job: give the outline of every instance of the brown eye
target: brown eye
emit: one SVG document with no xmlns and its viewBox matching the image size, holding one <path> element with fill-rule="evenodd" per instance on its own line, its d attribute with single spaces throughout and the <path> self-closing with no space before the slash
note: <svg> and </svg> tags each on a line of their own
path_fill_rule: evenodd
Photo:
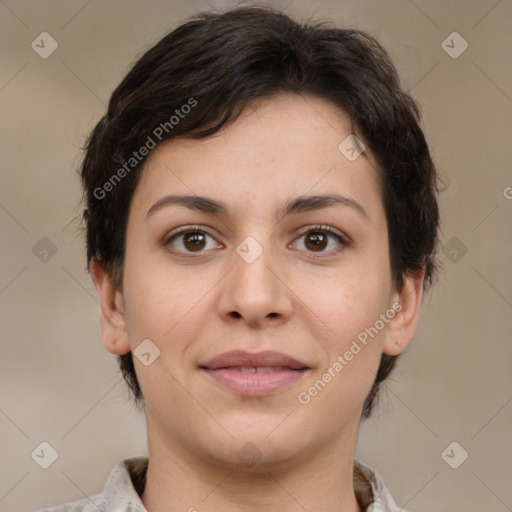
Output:
<svg viewBox="0 0 512 512">
<path fill-rule="evenodd" d="M 294 241 L 294 244 L 298 244 L 300 249 L 310 253 L 314 252 L 321 254 L 325 254 L 326 256 L 336 254 L 344 248 L 349 246 L 350 244 L 348 239 L 340 233 L 329 227 L 330 226 L 315 226 L 306 231 L 304 231 L 300 237 Z"/>
<path fill-rule="evenodd" d="M 327 245 L 328 239 L 327 241 L 327 237 L 324 233 L 318 232 L 311 232 L 306 235 L 305 244 L 310 250 L 315 251 L 320 251 L 324 250 Z"/>
<path fill-rule="evenodd" d="M 172 252 L 177 254 L 186 256 L 194 253 L 198 254 L 205 253 L 210 249 L 220 248 L 221 244 L 216 243 L 216 240 L 207 232 L 201 229 L 194 229 L 189 227 L 188 229 L 182 229 L 181 231 L 172 233 L 165 239 L 164 244 Z"/>
<path fill-rule="evenodd" d="M 192 251 L 199 251 L 205 247 L 206 243 L 204 234 L 200 232 L 189 232 L 183 235 L 183 244 L 186 249 Z"/>
</svg>

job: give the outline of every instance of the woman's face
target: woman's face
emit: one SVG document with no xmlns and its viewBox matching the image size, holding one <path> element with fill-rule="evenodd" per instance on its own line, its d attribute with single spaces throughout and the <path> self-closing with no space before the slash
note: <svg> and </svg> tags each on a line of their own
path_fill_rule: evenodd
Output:
<svg viewBox="0 0 512 512">
<path fill-rule="evenodd" d="M 217 135 L 204 140 L 170 140 L 152 150 L 132 200 L 128 222 L 122 295 L 117 293 L 124 330 L 108 348 L 115 353 L 135 350 L 134 364 L 145 399 L 149 437 L 163 445 L 225 465 L 258 462 L 258 467 L 267 468 L 308 458 L 313 453 L 353 452 L 363 402 L 371 388 L 383 352 L 397 355 L 410 339 L 401 339 L 401 349 L 394 346 L 400 323 L 400 296 L 392 284 L 388 251 L 388 233 L 377 173 L 368 154 L 360 156 L 341 142 L 351 134 L 348 116 L 320 98 L 283 95 L 263 101 Z M 301 363 L 296 366 L 274 354 L 254 360 L 250 358 L 264 351 L 278 352 Z M 216 363 L 211 360 L 233 350 L 245 353 L 246 358 L 227 358 Z M 209 201 L 172 201 L 169 196 L 200 196 Z M 326 196 L 339 196 L 335 202 L 319 199 Z"/>
</svg>

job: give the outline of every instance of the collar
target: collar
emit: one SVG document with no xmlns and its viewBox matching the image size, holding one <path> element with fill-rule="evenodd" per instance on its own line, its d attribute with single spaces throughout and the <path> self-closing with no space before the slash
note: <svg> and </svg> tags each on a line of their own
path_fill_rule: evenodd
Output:
<svg viewBox="0 0 512 512">
<path fill-rule="evenodd" d="M 147 512 L 140 498 L 144 489 L 149 457 L 132 457 L 123 460 L 116 465 L 111 472 L 105 485 L 103 493 L 81 500 L 66 504 L 39 512 L 96 512 L 100 510 L 106 512 Z M 366 512 L 407 512 L 396 504 L 389 490 L 385 485 L 380 474 L 367 465 L 356 459 L 354 459 L 354 487 L 357 499 L 362 509 Z"/>
</svg>

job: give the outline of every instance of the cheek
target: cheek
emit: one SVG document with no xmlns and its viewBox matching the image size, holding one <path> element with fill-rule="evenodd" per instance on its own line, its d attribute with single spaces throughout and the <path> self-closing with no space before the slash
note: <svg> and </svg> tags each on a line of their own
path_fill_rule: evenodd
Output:
<svg viewBox="0 0 512 512">
<path fill-rule="evenodd" d="M 325 332 L 331 343 L 338 344 L 340 339 L 347 341 L 348 337 L 355 336 L 365 328 L 371 326 L 387 308 L 391 290 L 389 272 L 375 264 L 361 262 L 359 266 L 351 265 L 329 274 L 309 275 L 305 273 L 297 273 L 294 285 L 294 290 L 310 311 L 309 316 L 312 321 L 316 317 L 325 328 Z"/>
<path fill-rule="evenodd" d="M 302 293 L 308 293 L 308 306 L 314 314 L 310 314 L 310 318 L 320 330 L 316 339 L 322 346 L 323 352 L 322 365 L 314 379 L 320 378 L 330 391 L 324 394 L 324 400 L 336 403 L 360 403 L 369 391 L 374 380 L 380 361 L 385 330 L 387 324 L 381 320 L 381 314 L 385 314 L 389 306 L 388 301 L 390 289 L 389 280 L 382 277 L 388 275 L 375 267 L 366 267 L 361 271 L 355 271 L 317 282 L 319 286 L 308 286 L 305 281 Z M 317 388 L 321 388 L 323 384 L 318 382 Z"/>
<path fill-rule="evenodd" d="M 209 293 L 216 282 L 214 277 L 198 270 L 193 272 L 193 278 L 190 271 L 179 267 L 171 268 L 161 257 L 144 259 L 142 255 L 133 257 L 125 262 L 125 282 L 126 322 L 132 346 L 136 345 L 143 339 L 148 338 L 154 341 L 163 352 L 182 352 L 185 348 L 185 340 L 193 339 L 201 324 L 201 319 L 206 319 Z"/>
<path fill-rule="evenodd" d="M 132 351 L 145 339 L 151 340 L 159 349 L 158 357 L 147 366 L 134 356 L 134 361 L 137 377 L 146 399 L 157 407 L 165 402 L 165 407 L 185 407 L 190 401 L 187 394 L 177 382 L 185 382 L 190 369 L 186 355 L 187 350 L 193 343 L 202 327 L 201 323 L 208 313 L 205 308 L 212 307 L 205 298 L 209 289 L 208 280 L 191 283 L 179 270 L 174 272 L 157 266 L 138 266 L 133 259 L 126 267 L 129 272 L 125 281 L 126 311 L 126 323 L 129 334 Z M 161 389 L 167 389 L 164 394 Z"/>
</svg>

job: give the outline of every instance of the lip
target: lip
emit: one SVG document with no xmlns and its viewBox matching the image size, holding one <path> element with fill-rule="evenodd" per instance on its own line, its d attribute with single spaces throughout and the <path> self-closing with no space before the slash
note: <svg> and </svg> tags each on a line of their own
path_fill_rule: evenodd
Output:
<svg viewBox="0 0 512 512">
<path fill-rule="evenodd" d="M 256 353 L 235 350 L 220 355 L 199 366 L 201 370 L 223 386 L 238 394 L 249 396 L 258 396 L 267 395 L 292 384 L 301 379 L 310 368 L 305 363 L 283 353 L 272 351 L 267 351 Z M 247 370 L 251 368 L 256 370 Z"/>
<path fill-rule="evenodd" d="M 292 369 L 301 369 L 308 368 L 307 364 L 283 353 L 274 351 L 264 351 L 257 353 L 253 353 L 237 350 L 226 352 L 209 360 L 200 366 L 209 369 L 214 370 L 222 368 L 239 367 L 286 367 Z"/>
</svg>

